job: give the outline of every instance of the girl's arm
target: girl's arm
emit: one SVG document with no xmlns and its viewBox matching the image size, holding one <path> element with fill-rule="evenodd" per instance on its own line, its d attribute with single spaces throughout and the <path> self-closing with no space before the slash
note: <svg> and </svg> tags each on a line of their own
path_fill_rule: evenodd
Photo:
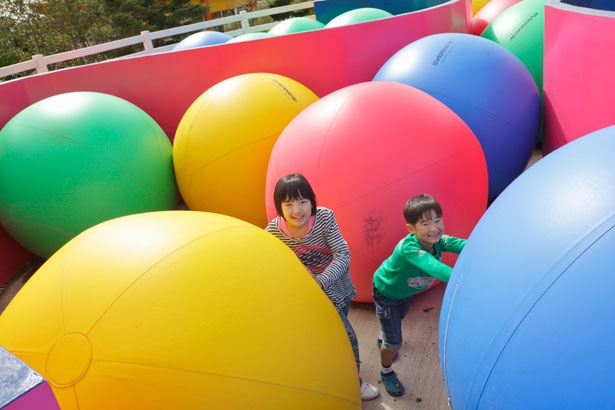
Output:
<svg viewBox="0 0 615 410">
<path fill-rule="evenodd" d="M 327 218 L 324 228 L 324 241 L 332 253 L 333 259 L 321 274 L 317 275 L 317 281 L 321 284 L 323 289 L 325 289 L 348 272 L 351 255 L 348 246 L 341 233 L 333 212 L 328 213 Z"/>
</svg>

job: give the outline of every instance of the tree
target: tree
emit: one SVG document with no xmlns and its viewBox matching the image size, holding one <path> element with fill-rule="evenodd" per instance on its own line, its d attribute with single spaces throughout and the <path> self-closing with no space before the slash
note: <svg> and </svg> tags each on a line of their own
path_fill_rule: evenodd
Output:
<svg viewBox="0 0 615 410">
<path fill-rule="evenodd" d="M 294 12 L 284 13 L 280 13 L 276 15 L 270 16 L 276 21 L 280 21 L 295 17 L 301 17 L 306 16 L 310 12 L 307 10 L 299 10 Z M 306 0 L 269 0 L 269 7 L 274 8 L 294 4 L 301 3 Z"/>
<path fill-rule="evenodd" d="M 202 21 L 207 13 L 207 6 L 200 4 L 190 4 L 188 0 L 32 0 L 0 0 L 0 42 L 4 45 L 0 53 L 0 64 L 4 66 L 27 60 L 37 54 L 50 55 L 137 35 L 143 30 L 156 31 Z M 136 51 L 127 49 L 110 52 L 105 56 L 92 56 L 82 61 L 87 63 L 111 57 L 115 57 Z M 81 61 L 68 61 L 58 65 L 58 67 L 81 64 Z M 175 42 L 173 38 L 166 42 Z"/>
<path fill-rule="evenodd" d="M 113 38 L 114 34 L 110 22 L 105 13 L 104 7 L 96 0 L 57 0 L 53 1 L 45 1 L 38 4 L 37 10 L 51 23 L 54 28 L 52 32 L 57 38 L 65 51 L 73 49 L 86 47 L 107 41 Z"/>
<path fill-rule="evenodd" d="M 189 0 L 103 0 L 107 13 L 112 18 L 112 25 L 120 39 L 138 34 L 142 31 L 156 31 L 198 22 L 204 20 L 208 7 L 201 3 L 191 4 Z M 177 39 L 166 39 L 163 43 L 174 43 Z"/>
<path fill-rule="evenodd" d="M 44 17 L 31 7 L 31 2 L 26 0 L 2 0 L 0 3 L 0 41 L 4 46 L 0 55 L 0 62 L 4 65 L 14 64 L 29 58 L 33 55 L 42 53 L 46 47 L 53 43 L 52 41 L 46 42 L 44 37 L 38 27 L 42 27 L 46 25 Z"/>
</svg>

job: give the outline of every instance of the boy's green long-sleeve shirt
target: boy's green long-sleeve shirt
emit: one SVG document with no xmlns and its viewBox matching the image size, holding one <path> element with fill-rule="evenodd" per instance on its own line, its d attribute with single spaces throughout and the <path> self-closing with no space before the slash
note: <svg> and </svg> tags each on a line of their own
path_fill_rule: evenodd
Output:
<svg viewBox="0 0 615 410">
<path fill-rule="evenodd" d="M 426 289 L 437 279 L 448 282 L 452 271 L 451 267 L 441 262 L 442 252 L 460 253 L 467 240 L 443 234 L 438 242 L 434 244 L 435 255 L 425 251 L 414 234 L 409 234 L 398 243 L 393 252 L 380 266 L 374 274 L 373 279 L 374 286 L 385 297 L 394 300 L 402 299 Z"/>
</svg>

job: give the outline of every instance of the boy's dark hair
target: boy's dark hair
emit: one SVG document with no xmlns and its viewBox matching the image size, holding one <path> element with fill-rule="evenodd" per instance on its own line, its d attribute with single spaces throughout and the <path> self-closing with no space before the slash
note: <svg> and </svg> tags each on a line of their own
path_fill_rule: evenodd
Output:
<svg viewBox="0 0 615 410">
<path fill-rule="evenodd" d="M 439 218 L 442 216 L 442 209 L 440 205 L 434 197 L 428 194 L 420 194 L 409 199 L 406 203 L 403 211 L 405 220 L 409 224 L 414 225 L 428 213 L 433 210 Z"/>
<path fill-rule="evenodd" d="M 307 180 L 302 174 L 294 173 L 282 177 L 278 180 L 274 189 L 273 197 L 276 210 L 279 216 L 283 216 L 283 212 L 281 207 L 281 203 L 287 200 L 306 199 L 310 200 L 312 207 L 312 215 L 316 215 L 316 196 L 311 186 Z"/>
</svg>

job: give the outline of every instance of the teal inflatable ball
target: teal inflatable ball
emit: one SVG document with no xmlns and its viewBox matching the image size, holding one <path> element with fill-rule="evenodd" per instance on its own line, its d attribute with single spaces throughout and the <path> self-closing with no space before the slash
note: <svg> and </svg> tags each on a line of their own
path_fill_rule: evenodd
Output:
<svg viewBox="0 0 615 410">
<path fill-rule="evenodd" d="M 345 12 L 334 18 L 325 25 L 325 28 L 329 28 L 338 27 L 365 22 L 391 17 L 394 16 L 390 13 L 381 9 L 365 7 L 367 8 L 359 8 Z"/>
<path fill-rule="evenodd" d="M 584 136 L 561 147 L 538 161 L 511 184 L 489 208 L 475 227 L 457 261 L 444 295 L 439 326 L 439 350 L 445 383 L 453 409 L 615 409 L 615 396 L 613 389 L 615 354 L 615 328 L 612 321 L 615 308 L 615 265 L 613 257 L 615 240 L 615 125 Z"/>
<path fill-rule="evenodd" d="M 293 17 L 278 23 L 268 31 L 270 34 L 277 35 L 281 35 L 301 32 L 315 30 L 324 28 L 324 24 L 312 18 L 304 17 Z"/>
<path fill-rule="evenodd" d="M 0 224 L 14 239 L 36 255 L 48 257 L 80 232 L 101 222 L 117 217 L 141 212 L 174 209 L 177 205 L 178 197 L 172 162 L 172 145 L 162 129 L 147 113 L 128 101 L 106 94 L 91 92 L 71 92 L 50 97 L 29 106 L 13 117 L 0 132 Z"/>
<path fill-rule="evenodd" d="M 493 201 L 526 167 L 534 149 L 540 131 L 541 111 L 540 99 L 536 85 L 526 67 L 510 51 L 495 43 L 475 35 L 459 33 L 441 33 L 424 37 L 411 43 L 394 54 L 380 69 L 374 77 L 375 81 L 396 81 L 421 89 L 447 105 L 470 127 L 479 141 L 486 157 L 489 177 L 489 202 Z"/>
<path fill-rule="evenodd" d="M 257 40 L 265 38 L 270 38 L 274 35 L 268 32 L 254 32 L 252 33 L 248 33 L 237 36 L 226 42 L 228 44 L 232 43 L 236 43 L 248 41 Z"/>
<path fill-rule="evenodd" d="M 216 31 L 201 31 L 203 32 L 198 32 L 191 35 L 182 40 L 174 46 L 173 46 L 172 50 L 176 51 L 179 50 L 183 50 L 225 43 L 233 38 L 228 34 Z"/>
</svg>

